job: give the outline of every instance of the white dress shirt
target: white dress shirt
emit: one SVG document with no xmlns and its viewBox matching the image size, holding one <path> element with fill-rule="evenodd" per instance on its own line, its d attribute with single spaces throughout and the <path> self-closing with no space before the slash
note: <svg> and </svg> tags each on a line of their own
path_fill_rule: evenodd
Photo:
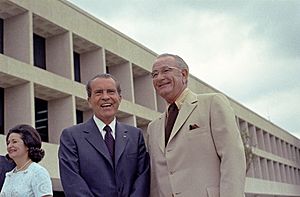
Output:
<svg viewBox="0 0 300 197">
<path fill-rule="evenodd" d="M 105 138 L 106 130 L 105 132 L 104 127 L 107 125 L 104 123 L 94 115 L 93 118 L 104 140 Z M 111 135 L 112 133 L 112 135 L 115 140 L 115 130 L 116 122 L 116 118 L 114 118 L 112 122 L 109 125 L 112 130 Z"/>
</svg>

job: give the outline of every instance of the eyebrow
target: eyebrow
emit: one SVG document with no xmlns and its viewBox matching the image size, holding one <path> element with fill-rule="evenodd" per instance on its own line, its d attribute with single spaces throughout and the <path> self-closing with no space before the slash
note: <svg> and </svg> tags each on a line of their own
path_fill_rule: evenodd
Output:
<svg viewBox="0 0 300 197">
<path fill-rule="evenodd" d="M 162 67 L 160 68 L 162 69 L 158 69 L 152 70 L 152 73 L 156 71 L 157 71 L 157 72 L 162 70 L 166 68 L 169 68 L 178 70 L 182 70 L 184 68 L 180 68 L 173 66 L 164 66 Z"/>
</svg>

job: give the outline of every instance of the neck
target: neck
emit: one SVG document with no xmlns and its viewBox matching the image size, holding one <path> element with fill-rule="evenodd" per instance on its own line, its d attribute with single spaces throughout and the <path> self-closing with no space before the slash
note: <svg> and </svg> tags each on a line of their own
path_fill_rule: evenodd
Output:
<svg viewBox="0 0 300 197">
<path fill-rule="evenodd" d="M 102 121 L 105 125 L 109 125 L 112 121 L 113 123 L 113 121 L 115 118 L 115 116 L 111 117 L 103 118 L 99 118 L 95 113 L 95 117 L 99 120 Z"/>
<path fill-rule="evenodd" d="M 15 172 L 16 172 L 24 170 L 29 166 L 30 163 L 31 165 L 32 160 L 30 159 L 26 159 L 28 160 L 25 160 L 21 162 L 22 161 L 16 162 L 16 163 L 17 167 L 16 165 Z"/>
<path fill-rule="evenodd" d="M 167 102 L 167 103 L 171 104 L 175 102 L 181 95 L 185 90 L 186 88 L 186 86 L 183 86 L 177 93 L 175 96 L 169 98 L 165 98 L 165 99 Z"/>
</svg>

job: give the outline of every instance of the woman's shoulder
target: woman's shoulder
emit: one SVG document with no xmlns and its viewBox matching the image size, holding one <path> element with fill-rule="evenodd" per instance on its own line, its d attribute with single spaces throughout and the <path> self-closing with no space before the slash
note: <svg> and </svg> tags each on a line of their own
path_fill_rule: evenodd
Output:
<svg viewBox="0 0 300 197">
<path fill-rule="evenodd" d="M 11 170 L 6 172 L 5 175 L 6 177 L 10 177 L 14 175 L 15 168 L 14 168 Z"/>
<path fill-rule="evenodd" d="M 44 173 L 48 174 L 48 170 L 47 172 L 46 168 L 39 164 L 35 162 L 32 162 L 30 166 L 29 165 L 28 170 L 32 172 L 33 174 L 37 174 Z"/>
</svg>

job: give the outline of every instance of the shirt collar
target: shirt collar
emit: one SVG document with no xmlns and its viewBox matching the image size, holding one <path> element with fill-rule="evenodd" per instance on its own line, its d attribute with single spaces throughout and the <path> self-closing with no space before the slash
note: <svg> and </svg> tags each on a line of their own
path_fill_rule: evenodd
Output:
<svg viewBox="0 0 300 197">
<path fill-rule="evenodd" d="M 106 125 L 105 123 L 94 115 L 93 118 L 103 138 L 103 140 L 106 132 L 106 131 L 103 130 Z M 115 129 L 116 123 L 116 119 L 115 116 L 113 120 L 109 125 L 112 130 L 112 134 L 115 139 Z"/>
<path fill-rule="evenodd" d="M 179 110 L 180 110 L 183 103 L 186 97 L 189 92 L 189 90 L 190 89 L 186 88 L 184 90 L 176 100 L 175 103 Z M 169 105 L 168 103 L 167 110 L 168 108 L 171 103 Z"/>
</svg>

